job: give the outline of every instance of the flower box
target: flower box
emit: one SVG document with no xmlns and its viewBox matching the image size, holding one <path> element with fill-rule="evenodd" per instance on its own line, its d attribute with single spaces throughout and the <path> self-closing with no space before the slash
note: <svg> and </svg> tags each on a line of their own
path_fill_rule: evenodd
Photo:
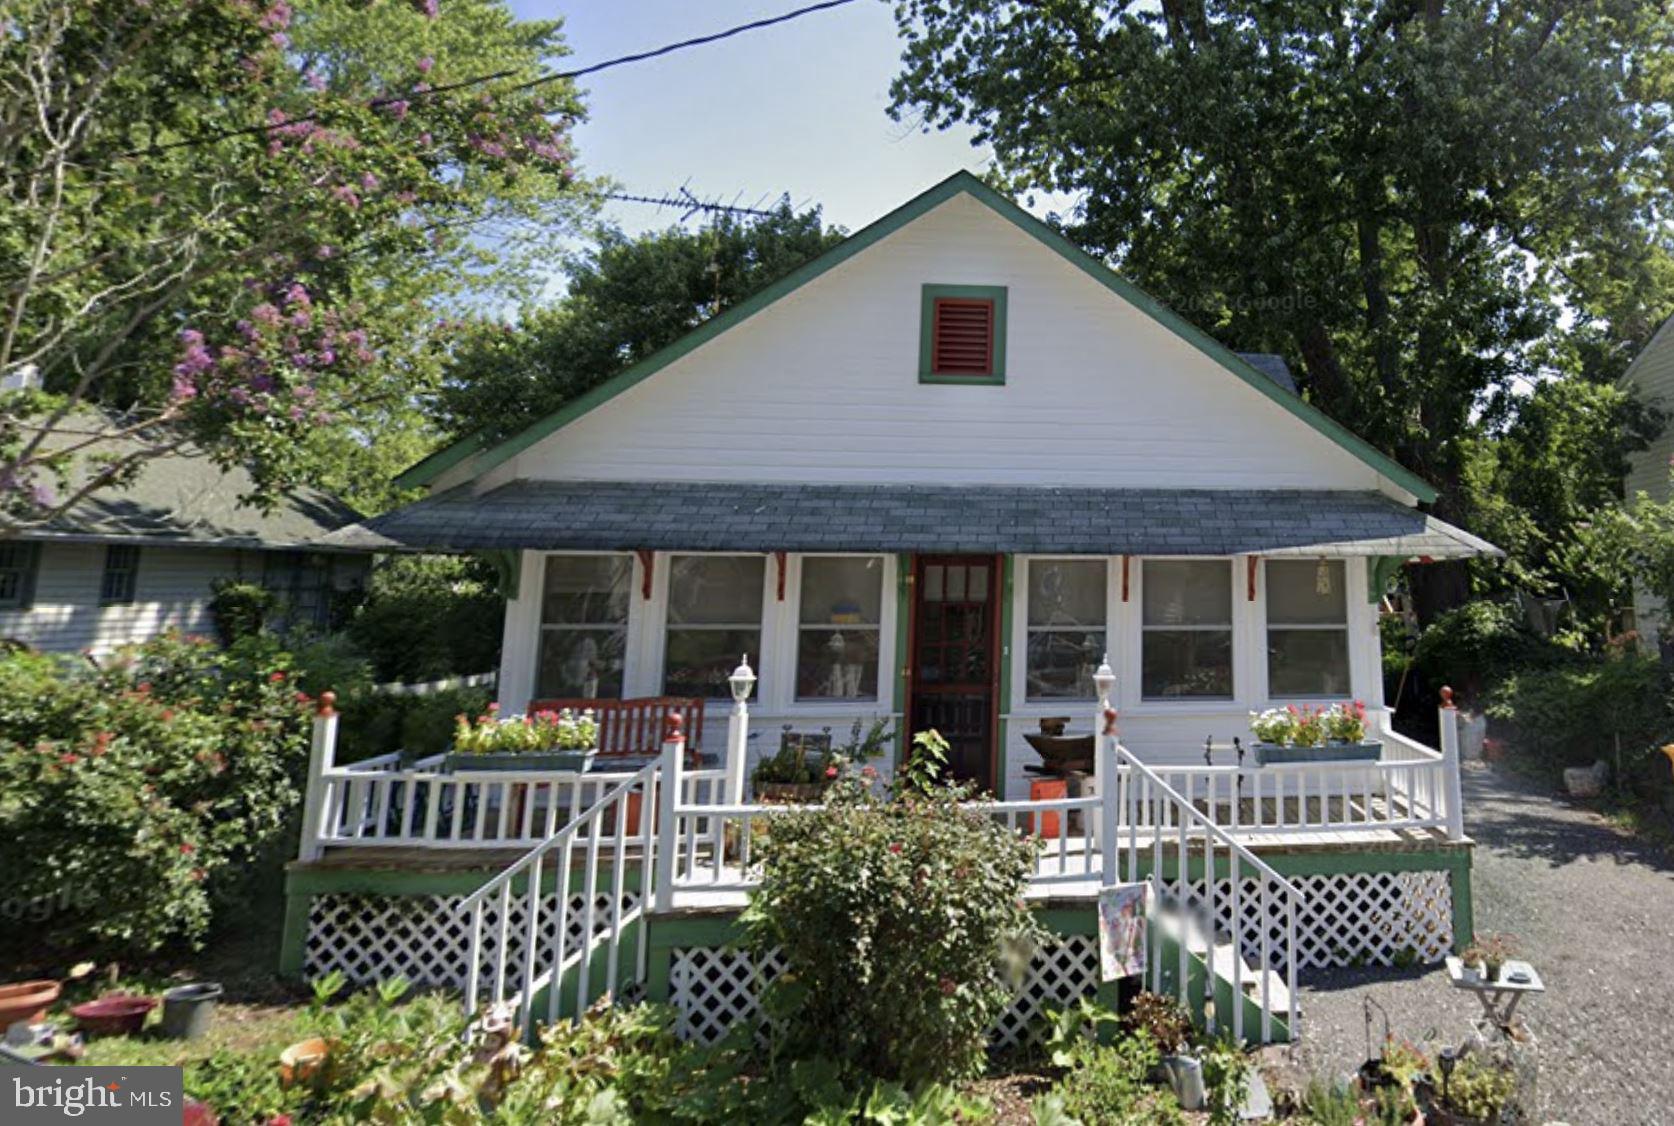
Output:
<svg viewBox="0 0 1674 1126">
<path fill-rule="evenodd" d="M 595 748 L 583 750 L 520 751 L 508 752 L 450 752 L 445 754 L 442 765 L 444 773 L 454 773 L 464 771 L 525 771 L 580 772 L 589 770 L 597 754 Z"/>
<path fill-rule="evenodd" d="M 1377 761 L 1381 758 L 1382 744 L 1373 740 L 1350 743 L 1328 743 L 1309 746 L 1283 745 L 1257 742 L 1254 746 L 1256 762 L 1261 766 L 1286 764 L 1355 761 Z"/>
</svg>

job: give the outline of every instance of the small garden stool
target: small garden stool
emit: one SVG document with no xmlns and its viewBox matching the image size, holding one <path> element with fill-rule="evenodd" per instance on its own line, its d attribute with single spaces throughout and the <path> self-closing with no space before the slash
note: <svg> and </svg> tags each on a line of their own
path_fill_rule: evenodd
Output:
<svg viewBox="0 0 1674 1126">
<path fill-rule="evenodd" d="M 1033 779 L 1030 784 L 1030 801 L 1062 799 L 1069 797 L 1069 784 L 1067 779 L 1043 779 Z M 1061 834 L 1060 814 L 1056 811 L 1046 811 L 1040 815 L 1041 825 L 1040 835 L 1044 838 L 1057 839 Z M 1034 814 L 1022 817 L 1022 825 L 1026 835 L 1035 835 Z"/>
</svg>

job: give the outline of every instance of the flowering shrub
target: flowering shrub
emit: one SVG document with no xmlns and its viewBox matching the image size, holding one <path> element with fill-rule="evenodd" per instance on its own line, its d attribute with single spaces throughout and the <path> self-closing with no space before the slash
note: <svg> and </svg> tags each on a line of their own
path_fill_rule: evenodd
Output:
<svg viewBox="0 0 1674 1126">
<path fill-rule="evenodd" d="M 289 812 L 297 805 L 308 752 L 308 709 L 289 678 L 288 656 L 261 645 L 222 651 L 207 643 L 167 636 L 133 650 L 103 667 L 35 654 L 13 654 L 0 661 L 0 836 L 7 841 L 7 860 L 0 870 L 0 946 L 19 959 L 38 960 L 60 947 L 146 953 L 173 939 L 197 942 L 210 926 L 214 906 L 242 892 L 245 879 L 283 838 Z"/>
<path fill-rule="evenodd" d="M 1020 973 L 1038 931 L 1022 897 L 1037 847 L 980 812 L 958 804 L 968 790 L 952 786 L 901 786 L 889 797 L 876 796 L 859 773 L 843 773 L 828 791 L 824 809 L 776 814 L 763 844 L 763 878 L 744 917 L 749 944 L 758 951 L 778 948 L 788 969 L 770 989 L 765 1004 L 775 1018 L 775 1054 L 785 1059 L 834 1059 L 850 1077 L 875 1076 L 911 1083 L 975 1074 L 982 1067 L 987 1031 L 1011 999 L 1011 974 Z"/>
<path fill-rule="evenodd" d="M 527 715 L 502 719 L 497 717 L 498 705 L 490 703 L 486 712 L 473 720 L 463 713 L 456 717 L 453 749 L 457 752 L 473 754 L 538 752 L 552 750 L 579 750 L 596 748 L 598 739 L 598 725 L 590 709 L 577 714 L 568 709 L 558 712 L 540 711 Z"/>
<path fill-rule="evenodd" d="M 1364 739 L 1366 728 L 1366 711 L 1362 701 L 1334 705 L 1330 708 L 1290 705 L 1282 709 L 1268 709 L 1260 713 L 1251 712 L 1250 729 L 1258 741 L 1267 744 L 1306 747 L 1318 746 L 1327 741 L 1359 742 Z"/>
<path fill-rule="evenodd" d="M 1284 709 L 1272 708 L 1259 713 L 1251 712 L 1251 731 L 1258 741 L 1266 744 L 1281 745 L 1289 743 L 1293 727 L 1293 718 L 1290 712 Z"/>
</svg>

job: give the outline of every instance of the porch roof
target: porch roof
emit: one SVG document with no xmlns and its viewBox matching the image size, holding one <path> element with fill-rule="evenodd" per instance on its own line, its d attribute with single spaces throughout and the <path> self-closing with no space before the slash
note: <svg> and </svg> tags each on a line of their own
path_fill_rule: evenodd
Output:
<svg viewBox="0 0 1674 1126">
<path fill-rule="evenodd" d="M 1322 490 L 1206 490 L 832 484 L 561 481 L 520 479 L 477 496 L 465 484 L 334 533 L 324 539 L 325 545 L 383 550 L 635 550 L 844 552 L 849 551 L 1043 554 L 1384 556 L 1447 558 L 1502 554 L 1492 544 L 1378 493 Z"/>
</svg>

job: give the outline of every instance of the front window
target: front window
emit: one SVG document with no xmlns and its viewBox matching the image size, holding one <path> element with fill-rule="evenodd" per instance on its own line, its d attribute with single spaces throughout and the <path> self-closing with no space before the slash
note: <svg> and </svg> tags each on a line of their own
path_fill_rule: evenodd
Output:
<svg viewBox="0 0 1674 1126">
<path fill-rule="evenodd" d="M 622 692 L 628 616 L 631 598 L 632 562 L 630 555 L 553 555 L 546 558 L 542 593 L 541 636 L 536 695 L 542 698 L 621 698 Z"/>
<path fill-rule="evenodd" d="M 671 557 L 669 575 L 668 619 L 664 666 L 664 692 L 670 695 L 730 699 L 729 676 L 744 655 L 752 655 L 759 666 L 765 568 L 764 556 L 687 555 Z"/>
<path fill-rule="evenodd" d="M 1104 560 L 1037 559 L 1028 561 L 1026 698 L 1031 700 L 1069 698 L 1090 699 L 1097 695 L 1092 678 L 1102 660 L 1106 638 L 1106 594 L 1107 566 Z"/>
<path fill-rule="evenodd" d="M 135 601 L 139 550 L 138 546 L 113 544 L 106 547 L 105 565 L 101 580 L 100 605 L 120 605 L 131 604 Z"/>
<path fill-rule="evenodd" d="M 884 562 L 881 557 L 810 557 L 803 558 L 799 618 L 796 693 L 798 700 L 873 700 L 877 699 Z"/>
<path fill-rule="evenodd" d="M 33 542 L 13 540 L 0 543 L 0 609 L 28 609 L 32 600 L 39 555 L 39 545 Z"/>
<path fill-rule="evenodd" d="M 1271 560 L 1266 563 L 1266 598 L 1269 696 L 1274 697 L 1343 697 L 1351 695 L 1348 650 L 1347 606 L 1344 563 L 1339 560 Z"/>
<path fill-rule="evenodd" d="M 1141 578 L 1143 607 L 1141 677 L 1142 696 L 1147 699 L 1225 699 L 1233 697 L 1232 650 L 1232 562 L 1225 560 L 1143 560 Z"/>
</svg>

